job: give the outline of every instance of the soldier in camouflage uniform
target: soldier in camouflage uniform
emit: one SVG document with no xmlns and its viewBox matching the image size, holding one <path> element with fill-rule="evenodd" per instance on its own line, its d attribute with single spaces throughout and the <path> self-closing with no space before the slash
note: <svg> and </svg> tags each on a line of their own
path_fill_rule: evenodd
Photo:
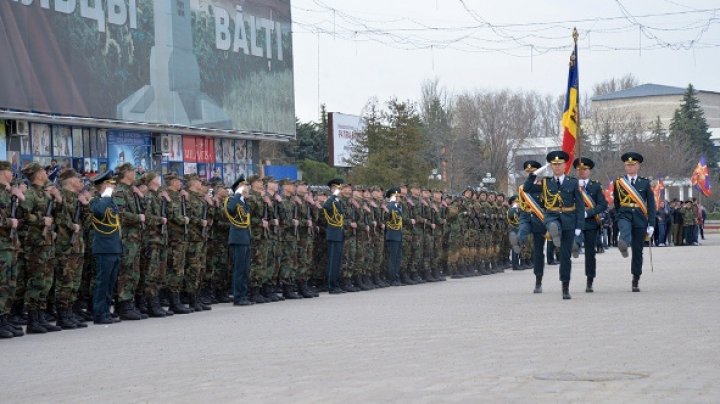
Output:
<svg viewBox="0 0 720 404">
<path fill-rule="evenodd" d="M 84 186 L 80 176 L 74 169 L 69 168 L 62 171 L 59 176 L 62 187 L 61 193 L 63 202 L 60 206 L 61 210 L 55 219 L 57 232 L 55 242 L 57 262 L 55 269 L 55 302 L 57 313 L 57 325 L 64 329 L 72 329 L 88 327 L 84 320 L 76 317 L 72 311 L 72 306 L 76 299 L 82 277 L 83 260 L 85 247 L 81 224 L 89 217 L 89 201 L 80 193 Z"/>
<path fill-rule="evenodd" d="M 207 244 L 207 258 L 206 256 L 207 267 L 206 282 L 209 274 L 210 285 L 212 285 L 214 300 L 220 303 L 227 303 L 231 302 L 229 295 L 232 274 L 230 272 L 229 251 L 227 243 L 228 236 L 230 229 L 230 223 L 227 218 L 224 207 L 225 201 L 229 197 L 228 190 L 224 187 L 222 182 L 219 179 L 211 182 L 213 193 L 213 204 L 211 208 L 212 213 L 211 218 L 212 223 L 209 240 Z"/>
<path fill-rule="evenodd" d="M 325 192 L 319 192 L 314 196 L 315 203 L 312 207 L 314 215 L 316 218 L 314 250 L 314 265 L 311 276 L 315 287 L 317 291 L 327 291 L 328 283 L 326 272 L 328 255 L 326 236 L 326 228 L 328 224 L 323 214 L 322 208 L 327 200 L 328 196 Z"/>
<path fill-rule="evenodd" d="M 303 298 L 295 292 L 295 283 L 298 270 L 298 263 L 297 259 L 298 255 L 299 227 L 300 223 L 299 216 L 299 207 L 295 199 L 295 184 L 289 180 L 282 180 L 281 183 L 283 196 L 279 202 L 277 211 L 279 216 L 280 228 L 276 253 L 278 255 L 279 271 L 279 280 L 282 287 L 282 294 L 285 299 L 299 299 Z"/>
<path fill-rule="evenodd" d="M 371 191 L 371 197 L 369 204 L 372 211 L 371 218 L 372 218 L 373 234 L 372 248 L 374 252 L 374 260 L 372 264 L 372 281 L 376 287 L 387 287 L 391 285 L 386 281 L 387 271 L 387 266 L 385 262 L 385 238 L 384 234 L 385 226 L 385 220 L 384 220 L 386 209 L 384 201 L 384 192 L 382 188 L 374 187 Z"/>
<path fill-rule="evenodd" d="M 28 320 L 27 333 L 43 333 L 62 330 L 61 328 L 47 322 L 42 311 L 46 306 L 49 292 L 53 282 L 53 271 L 55 260 L 55 254 L 53 240 L 53 231 L 54 217 L 61 211 L 62 198 L 59 191 L 53 186 L 46 189 L 48 182 L 47 174 L 38 163 L 32 162 L 23 169 L 23 174 L 27 177 L 31 184 L 25 194 L 25 199 L 21 204 L 25 215 L 24 219 L 28 228 L 26 236 L 22 243 L 24 249 L 26 278 L 25 304 L 28 311 Z M 54 207 L 49 203 L 54 200 Z"/>
<path fill-rule="evenodd" d="M 448 231 L 448 256 L 447 260 L 448 274 L 454 279 L 464 278 L 464 267 L 465 263 L 463 254 L 464 250 L 464 241 L 467 236 L 467 227 L 469 220 L 467 206 L 464 202 L 466 198 L 462 196 L 453 200 L 448 207 L 447 221 Z M 465 190 L 464 195 L 473 192 L 470 190 Z"/>
<path fill-rule="evenodd" d="M 365 187 L 360 187 L 358 194 L 359 202 L 361 207 L 358 219 L 357 253 L 356 257 L 357 275 L 357 284 L 362 291 L 375 289 L 372 279 L 376 251 L 372 247 L 374 240 L 373 212 L 370 204 L 371 198 L 369 188 Z"/>
<path fill-rule="evenodd" d="M 505 199 L 505 195 L 502 193 L 498 193 L 496 200 L 498 207 L 498 222 L 501 232 L 501 240 L 499 254 L 499 265 L 502 270 L 507 269 L 511 267 L 511 262 L 509 261 L 510 253 L 510 246 L 508 234 L 509 234 L 509 226 L 506 220 L 509 207 Z"/>
<path fill-rule="evenodd" d="M 427 281 L 421 275 L 424 271 L 425 264 L 424 261 L 425 257 L 423 252 L 424 246 L 424 219 L 422 216 L 422 211 L 421 202 L 422 198 L 420 185 L 412 184 L 410 188 L 411 197 L 413 204 L 410 209 L 410 214 L 415 223 L 410 241 L 412 250 L 411 254 L 411 258 L 413 262 L 413 266 L 412 279 L 417 283 L 424 283 Z M 403 249 L 407 246 L 403 238 Z"/>
<path fill-rule="evenodd" d="M 443 275 L 446 259 L 447 252 L 444 245 L 445 234 L 447 230 L 446 221 L 446 214 L 447 207 L 442 198 L 442 191 L 436 190 L 432 194 L 432 200 L 430 203 L 430 207 L 432 215 L 431 224 L 431 230 L 433 249 L 435 252 L 433 259 L 432 269 L 433 271 L 432 276 L 438 281 L 445 281 L 445 276 Z"/>
<path fill-rule="evenodd" d="M 26 262 L 24 252 L 24 247 L 21 243 L 26 239 L 29 228 L 26 224 L 26 219 L 27 215 L 23 208 L 21 201 L 19 201 L 16 216 L 18 223 L 17 231 L 19 243 L 16 253 L 16 284 L 15 297 L 12 303 L 11 312 L 9 319 L 10 323 L 17 326 L 27 325 L 27 317 L 25 311 L 24 299 L 26 292 L 27 277 L 26 270 Z M 22 181 L 18 181 L 17 186 L 20 192 L 23 196 L 27 191 L 29 182 L 25 177 Z"/>
<path fill-rule="evenodd" d="M 411 239 L 413 230 L 415 226 L 415 222 L 410 213 L 412 201 L 410 199 L 408 193 L 408 188 L 405 184 L 400 186 L 400 198 L 397 199 L 400 206 L 403 227 L 402 228 L 402 238 L 403 242 L 401 254 L 402 253 L 400 265 L 400 282 L 404 285 L 413 285 L 416 283 L 412 278 L 413 267 Z"/>
<path fill-rule="evenodd" d="M 263 276 L 263 295 L 265 299 L 274 302 L 284 300 L 284 296 L 278 296 L 275 291 L 275 285 L 277 285 L 278 279 L 280 272 L 280 237 L 281 233 L 279 213 L 279 208 L 282 198 L 278 192 L 278 181 L 271 177 L 265 177 L 266 189 L 266 196 L 265 201 L 268 205 L 268 215 L 270 222 L 269 238 L 266 253 L 267 260 L 265 270 Z"/>
<path fill-rule="evenodd" d="M 267 265 L 267 251 L 269 240 L 269 235 L 268 206 L 264 200 L 264 187 L 262 179 L 257 175 L 249 177 L 247 181 L 251 186 L 247 200 L 251 223 L 250 231 L 251 233 L 251 256 L 249 300 L 257 304 L 267 303 L 262 293 L 263 277 Z"/>
<path fill-rule="evenodd" d="M 205 240 L 204 235 L 207 230 L 208 220 L 203 218 L 207 212 L 208 201 L 206 199 L 199 177 L 195 174 L 186 175 L 186 187 L 189 195 L 186 200 L 186 214 L 189 219 L 187 238 L 187 249 L 185 261 L 185 276 L 184 283 L 189 302 L 189 306 L 195 311 L 211 310 L 211 306 L 203 304 L 199 297 L 199 289 L 205 265 L 204 246 Z"/>
<path fill-rule="evenodd" d="M 479 275 L 487 275 L 493 273 L 491 261 L 493 257 L 493 252 L 492 235 L 495 219 L 494 198 L 492 204 L 489 200 L 488 191 L 481 190 L 478 194 L 478 218 L 479 222 L 478 243 L 478 255 L 477 262 Z"/>
<path fill-rule="evenodd" d="M 308 188 L 306 182 L 298 181 L 296 184 L 297 197 L 294 202 L 297 204 L 299 225 L 298 228 L 298 236 L 297 259 L 298 269 L 296 281 L 299 294 L 305 298 L 319 297 L 318 294 L 310 289 L 308 285 L 308 279 L 314 265 L 313 255 L 314 247 L 314 240 L 316 217 L 312 207 L 313 203 L 312 195 L 308 193 Z"/>
<path fill-rule="evenodd" d="M 187 249 L 186 234 L 186 230 L 189 223 L 189 219 L 187 215 L 183 213 L 183 207 L 188 194 L 183 188 L 180 178 L 174 173 L 165 174 L 166 191 L 170 200 L 167 206 L 167 215 L 168 245 L 173 247 L 168 251 L 167 262 L 167 286 L 170 293 L 170 310 L 175 314 L 186 314 L 191 313 L 195 310 L 186 306 L 180 301 L 180 293 L 182 289 L 185 276 L 185 265 Z"/>
<path fill-rule="evenodd" d="M 19 337 L 24 335 L 21 327 L 11 323 L 9 319 L 12 306 L 15 298 L 17 278 L 17 254 L 19 247 L 19 242 L 17 230 L 19 223 L 17 216 L 19 203 L 24 200 L 24 196 L 17 186 L 11 186 L 12 177 L 11 164 L 6 161 L 0 161 L 0 338 L 8 338 Z M 12 217 L 13 205 L 15 209 L 16 217 Z"/>
<path fill-rule="evenodd" d="M 143 255 L 145 258 L 141 264 L 142 271 L 144 275 L 143 290 L 141 291 L 145 300 L 149 316 L 160 318 L 170 314 L 161 307 L 159 296 L 160 289 L 166 284 L 168 241 L 167 221 L 168 209 L 170 198 L 166 191 L 160 191 L 161 179 L 155 172 L 148 172 L 143 177 L 142 182 L 147 188 L 144 193 L 146 222 L 147 226 L 144 241 L 145 250 Z"/>
<path fill-rule="evenodd" d="M 421 252 L 422 258 L 419 264 L 419 273 L 422 279 L 431 282 L 437 281 L 433 275 L 436 252 L 434 248 L 434 235 L 433 214 L 429 200 L 430 194 L 430 190 L 422 190 L 420 195 L 418 207 L 417 211 L 419 228 L 421 229 L 420 237 L 421 243 Z"/>
<path fill-rule="evenodd" d="M 361 207 L 357 198 L 357 192 L 348 184 L 343 184 L 342 193 L 350 196 L 344 206 L 344 211 L 345 225 L 343 230 L 345 234 L 343 249 L 342 279 L 341 283 L 342 289 L 348 292 L 357 292 L 360 290 L 357 285 L 353 285 L 353 279 L 358 271 L 357 258 L 358 251 L 357 246 L 358 222 Z"/>
<path fill-rule="evenodd" d="M 134 304 L 135 296 L 141 276 L 140 263 L 142 256 L 142 237 L 145 230 L 145 217 L 139 206 L 142 195 L 135 185 L 135 172 L 132 164 L 126 163 L 116 168 L 118 183 L 113 196 L 113 201 L 120 211 L 120 217 L 122 229 L 121 234 L 123 250 L 118 278 L 118 306 L 117 310 L 122 320 L 137 320 L 146 319 L 147 315 L 141 313 Z"/>
</svg>

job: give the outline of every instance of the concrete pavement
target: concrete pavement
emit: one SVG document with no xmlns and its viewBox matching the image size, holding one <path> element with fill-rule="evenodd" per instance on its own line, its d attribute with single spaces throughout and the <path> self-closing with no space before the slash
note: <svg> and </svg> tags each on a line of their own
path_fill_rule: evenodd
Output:
<svg viewBox="0 0 720 404">
<path fill-rule="evenodd" d="M 216 304 L 211 312 L 76 330 L 0 341 L 2 403 L 70 402 L 74 403 L 185 402 L 358 402 L 639 402 L 720 403 L 720 247 L 720 235 L 713 234 L 699 247 L 653 248 L 655 270 L 651 274 L 648 253 L 640 293 L 630 293 L 629 259 L 622 259 L 616 248 L 598 256 L 598 277 L 593 295 L 584 293 L 583 259 L 573 260 L 572 301 L 562 301 L 556 266 L 547 268 L 544 294 L 532 294 L 534 278 L 530 270 L 437 283 L 348 294 L 238 308 Z"/>
</svg>

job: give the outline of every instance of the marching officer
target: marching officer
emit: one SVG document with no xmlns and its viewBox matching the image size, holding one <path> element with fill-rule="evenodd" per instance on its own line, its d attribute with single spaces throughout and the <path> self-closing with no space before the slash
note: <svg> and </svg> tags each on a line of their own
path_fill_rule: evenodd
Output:
<svg viewBox="0 0 720 404">
<path fill-rule="evenodd" d="M 585 208 L 584 220 L 583 236 L 585 248 L 585 272 L 587 279 L 586 293 L 593 293 L 593 281 L 596 276 L 596 246 L 598 235 L 598 230 L 602 228 L 602 220 L 599 215 L 607 210 L 607 204 L 600 183 L 590 179 L 590 172 L 594 167 L 594 162 L 590 159 L 585 157 L 575 158 L 573 165 L 577 172 L 579 180 L 579 187 Z"/>
<path fill-rule="evenodd" d="M 403 231 L 402 208 L 397 199 L 400 195 L 400 190 L 397 188 L 390 188 L 384 195 L 388 199 L 387 208 L 387 219 L 385 223 L 385 240 L 388 259 L 387 270 L 387 275 L 391 286 L 401 286 L 400 277 L 400 263 L 402 255 L 402 241 Z"/>
<path fill-rule="evenodd" d="M 617 220 L 619 231 L 618 247 L 623 257 L 628 257 L 628 247 L 630 246 L 632 250 L 631 272 L 633 276 L 632 281 L 632 292 L 639 292 L 639 280 L 642 273 L 643 258 L 642 253 L 646 236 L 653 237 L 656 210 L 655 201 L 650 182 L 647 178 L 638 176 L 639 167 L 643 160 L 643 156 L 635 152 L 627 152 L 621 156 L 626 174 L 615 180 L 614 185 L 614 202 L 617 215 Z"/>
<path fill-rule="evenodd" d="M 565 168 L 569 158 L 568 154 L 563 151 L 553 151 L 547 154 L 546 159 L 551 167 L 553 175 L 544 177 L 539 185 L 535 183 L 537 172 L 531 173 L 523 185 L 525 192 L 541 192 L 541 199 L 545 212 L 545 226 L 556 246 L 560 247 L 560 279 L 562 283 L 562 296 L 564 300 L 572 299 L 569 293 L 569 284 L 571 276 L 571 250 L 577 256 L 577 247 L 574 238 L 580 235 L 584 225 L 584 207 L 577 179 L 565 175 Z"/>
</svg>

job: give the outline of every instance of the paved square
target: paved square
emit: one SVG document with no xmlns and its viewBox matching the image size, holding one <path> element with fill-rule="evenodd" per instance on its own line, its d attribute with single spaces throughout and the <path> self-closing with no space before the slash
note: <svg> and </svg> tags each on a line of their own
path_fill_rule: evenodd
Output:
<svg viewBox="0 0 720 404">
<path fill-rule="evenodd" d="M 2 402 L 123 402 L 277 402 L 284 399 L 300 402 L 631 402 L 720 402 L 720 235 L 710 235 L 701 247 L 653 248 L 655 271 L 651 273 L 648 252 L 640 293 L 630 293 L 629 260 L 623 260 L 616 248 L 598 256 L 598 277 L 593 295 L 584 293 L 583 258 L 574 261 L 571 301 L 562 301 L 556 266 L 548 267 L 543 295 L 531 294 L 534 278 L 530 270 L 429 284 L 356 293 L 238 308 L 227 305 L 214 305 L 212 312 L 62 332 L 45 335 L 32 335 L 0 342 Z"/>
</svg>

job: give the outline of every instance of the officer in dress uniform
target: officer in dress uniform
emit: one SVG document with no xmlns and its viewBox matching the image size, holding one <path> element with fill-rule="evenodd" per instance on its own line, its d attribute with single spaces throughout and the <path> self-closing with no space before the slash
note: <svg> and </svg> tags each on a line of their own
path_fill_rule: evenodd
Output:
<svg viewBox="0 0 720 404">
<path fill-rule="evenodd" d="M 631 270 L 632 276 L 632 292 L 639 292 L 639 280 L 642 273 L 644 243 L 646 236 L 653 237 L 656 210 L 655 201 L 650 182 L 647 178 L 638 176 L 639 167 L 643 160 L 643 156 L 635 152 L 627 152 L 621 156 L 625 169 L 625 175 L 615 180 L 614 185 L 614 202 L 617 215 L 617 221 L 619 232 L 618 248 L 624 258 L 628 256 L 628 249 L 630 245 L 632 252 Z"/>
<path fill-rule="evenodd" d="M 553 175 L 544 177 L 539 185 L 535 183 L 537 172 L 530 174 L 524 184 L 524 190 L 528 192 L 541 192 L 542 205 L 545 210 L 545 226 L 556 246 L 560 246 L 560 279 L 562 283 L 562 296 L 564 300 L 571 299 L 569 292 L 569 284 L 571 276 L 571 262 L 570 258 L 571 252 L 577 257 L 578 251 L 574 238 L 580 235 L 584 225 L 584 206 L 577 179 L 564 174 L 569 157 L 565 151 L 554 151 L 547 154 L 546 159 L 551 167 Z"/>
<path fill-rule="evenodd" d="M 92 251 L 95 258 L 96 268 L 96 279 L 93 297 L 93 318 L 95 324 L 111 324 L 115 322 L 110 313 L 110 307 L 116 279 L 118 275 L 121 255 L 123 251 L 120 232 L 120 212 L 118 206 L 113 202 L 112 195 L 115 185 L 112 171 L 108 171 L 95 177 L 93 181 L 101 197 L 92 199 L 91 204 L 93 236 Z"/>
<path fill-rule="evenodd" d="M 249 283 L 251 237 L 250 236 L 250 207 L 245 199 L 248 195 L 247 183 L 244 176 L 240 176 L 232 186 L 233 194 L 225 200 L 224 208 L 225 214 L 231 225 L 229 230 L 228 243 L 231 249 L 232 265 L 232 278 L 233 304 L 236 306 L 246 306 L 255 304 L 248 299 Z"/>
<path fill-rule="evenodd" d="M 388 199 L 387 205 L 387 219 L 385 223 L 385 240 L 388 259 L 387 274 L 391 286 L 401 286 L 400 277 L 400 262 L 402 254 L 402 209 L 397 200 L 400 195 L 400 188 L 390 188 L 385 194 L 386 199 Z"/>
<path fill-rule="evenodd" d="M 599 215 L 607 210 L 607 204 L 600 183 L 590 179 L 590 172 L 594 167 L 594 163 L 591 159 L 584 157 L 579 157 L 572 163 L 577 172 L 579 180 L 579 184 L 585 208 L 585 218 L 583 232 L 583 236 L 585 248 L 585 273 L 587 278 L 586 293 L 593 293 L 593 281 L 596 276 L 596 244 L 598 236 L 598 230 L 602 228 L 602 220 Z"/>
<path fill-rule="evenodd" d="M 326 228 L 327 253 L 327 266 L 328 288 L 329 294 L 335 294 L 344 293 L 339 284 L 343 253 L 344 233 L 344 218 L 343 214 L 344 208 L 344 204 L 341 200 L 341 187 L 344 180 L 337 178 L 329 181 L 328 183 L 331 193 L 324 204 L 322 214 L 327 225 Z"/>
</svg>

